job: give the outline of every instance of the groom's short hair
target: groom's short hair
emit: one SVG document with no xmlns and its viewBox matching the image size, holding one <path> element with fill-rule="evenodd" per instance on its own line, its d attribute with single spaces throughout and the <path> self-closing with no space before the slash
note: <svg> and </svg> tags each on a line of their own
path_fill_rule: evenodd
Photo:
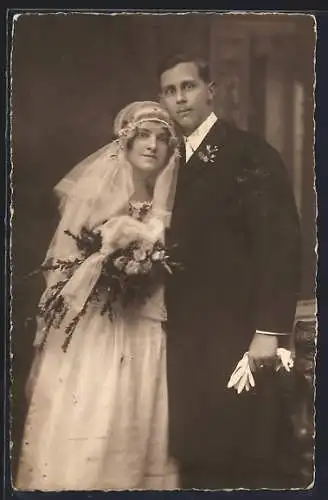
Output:
<svg viewBox="0 0 328 500">
<path fill-rule="evenodd" d="M 211 80 L 209 65 L 208 60 L 201 56 L 193 54 L 189 54 L 180 52 L 172 54 L 164 58 L 160 63 L 158 69 L 157 75 L 159 80 L 164 72 L 171 69 L 177 65 L 181 63 L 194 63 L 197 67 L 200 78 L 208 84 Z"/>
</svg>

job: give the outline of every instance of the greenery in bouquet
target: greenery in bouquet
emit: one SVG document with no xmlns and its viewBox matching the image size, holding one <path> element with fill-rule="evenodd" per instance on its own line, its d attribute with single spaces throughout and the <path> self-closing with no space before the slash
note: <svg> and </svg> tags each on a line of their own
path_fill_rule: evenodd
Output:
<svg viewBox="0 0 328 500">
<path fill-rule="evenodd" d="M 86 311 L 89 303 L 101 303 L 101 314 L 108 314 L 111 321 L 119 311 L 130 306 L 142 305 L 155 291 L 157 287 L 163 284 L 168 276 L 179 266 L 171 257 L 169 249 L 159 240 L 152 244 L 141 240 L 135 240 L 125 247 L 110 253 L 104 259 L 100 275 L 82 310 L 73 318 L 65 329 L 67 337 L 62 349 L 66 350 L 77 324 Z M 59 328 L 69 311 L 69 306 L 65 301 L 61 292 L 79 266 L 93 254 L 99 251 L 102 246 L 102 237 L 100 232 L 89 230 L 83 227 L 79 235 L 74 235 L 69 230 L 65 232 L 74 239 L 81 256 L 80 258 L 51 261 L 40 267 L 42 271 L 61 271 L 63 277 L 46 290 L 45 294 L 39 305 L 38 315 L 45 321 L 45 328 L 47 332 L 52 328 Z"/>
</svg>

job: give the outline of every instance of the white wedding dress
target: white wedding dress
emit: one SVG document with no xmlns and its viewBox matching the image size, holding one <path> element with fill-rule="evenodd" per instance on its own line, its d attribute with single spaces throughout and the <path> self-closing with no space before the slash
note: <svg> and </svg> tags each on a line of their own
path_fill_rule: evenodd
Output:
<svg viewBox="0 0 328 500">
<path fill-rule="evenodd" d="M 168 458 L 168 418 L 166 368 L 166 337 L 162 325 L 165 315 L 163 289 L 160 289 L 134 318 L 117 320 L 112 323 L 106 315 L 100 316 L 100 306 L 91 305 L 78 325 L 66 353 L 61 350 L 65 335 L 63 329 L 51 330 L 42 354 L 41 364 L 34 386 L 26 421 L 17 479 L 15 487 L 21 490 L 105 490 L 138 489 L 162 490 L 178 488 L 178 478 L 175 464 Z"/>
</svg>

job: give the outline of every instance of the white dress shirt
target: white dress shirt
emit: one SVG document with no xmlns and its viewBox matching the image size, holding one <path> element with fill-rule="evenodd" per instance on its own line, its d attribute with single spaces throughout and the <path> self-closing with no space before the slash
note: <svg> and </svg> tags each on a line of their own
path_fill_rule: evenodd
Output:
<svg viewBox="0 0 328 500">
<path fill-rule="evenodd" d="M 184 139 L 186 151 L 186 162 L 188 162 L 190 158 L 193 154 L 198 148 L 203 141 L 210 130 L 218 119 L 213 111 L 199 126 L 194 132 L 188 136 L 184 136 Z"/>
<path fill-rule="evenodd" d="M 194 132 L 188 136 L 184 136 L 185 147 L 186 157 L 186 163 L 187 163 L 196 150 L 197 150 L 213 126 L 216 122 L 218 118 L 214 112 L 212 112 L 199 126 Z M 285 332 L 273 332 L 261 330 L 256 329 L 256 333 L 260 333 L 266 335 L 285 335 Z"/>
</svg>

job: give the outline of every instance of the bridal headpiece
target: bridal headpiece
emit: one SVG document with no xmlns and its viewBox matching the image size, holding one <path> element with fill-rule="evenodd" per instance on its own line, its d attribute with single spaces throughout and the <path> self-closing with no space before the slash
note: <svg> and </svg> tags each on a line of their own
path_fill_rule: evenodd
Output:
<svg viewBox="0 0 328 500">
<path fill-rule="evenodd" d="M 150 213 L 150 222 L 158 222 L 160 227 L 169 227 L 175 194 L 178 162 L 175 131 L 167 113 L 158 103 L 150 101 L 132 103 L 127 106 L 119 113 L 114 121 L 113 131 L 117 138 L 86 158 L 70 171 L 55 187 L 55 191 L 60 200 L 61 219 L 47 253 L 44 263 L 61 260 L 73 260 L 79 256 L 75 242 L 67 233 L 80 234 L 83 228 L 92 230 L 102 225 L 110 219 L 127 213 L 129 202 L 134 192 L 133 168 L 127 159 L 126 150 L 126 139 L 133 137 L 138 125 L 146 121 L 156 121 L 166 127 L 169 132 L 169 144 L 174 147 L 169 149 L 169 156 L 167 164 L 157 176 L 153 191 L 152 207 Z M 47 288 L 60 281 L 61 277 L 61 271 L 46 274 Z M 85 293 L 88 287 L 82 286 Z"/>
<path fill-rule="evenodd" d="M 126 212 L 130 199 L 134 192 L 134 187 L 132 165 L 127 161 L 125 143 L 128 136 L 132 138 L 137 126 L 146 121 L 155 121 L 164 125 L 169 132 L 171 153 L 167 164 L 157 177 L 154 187 L 152 205 L 152 212 L 168 227 L 170 223 L 175 193 L 178 162 L 178 151 L 174 128 L 167 112 L 158 103 L 150 101 L 140 101 L 129 104 L 120 111 L 114 121 L 113 131 L 117 138 L 86 158 L 71 170 L 55 187 L 55 192 L 59 198 L 62 217 L 53 240 L 48 251 L 47 258 L 57 258 L 70 256 L 74 249 L 64 232 L 68 229 L 77 235 L 83 226 L 93 228 L 112 217 Z"/>
<path fill-rule="evenodd" d="M 160 123 L 168 130 L 170 137 L 170 145 L 175 147 L 178 143 L 178 139 L 172 122 L 166 110 L 157 103 L 152 101 L 137 101 L 128 105 L 119 112 L 114 122 L 114 134 L 120 138 L 129 138 L 133 137 L 138 126 L 145 122 L 150 121 Z"/>
</svg>

